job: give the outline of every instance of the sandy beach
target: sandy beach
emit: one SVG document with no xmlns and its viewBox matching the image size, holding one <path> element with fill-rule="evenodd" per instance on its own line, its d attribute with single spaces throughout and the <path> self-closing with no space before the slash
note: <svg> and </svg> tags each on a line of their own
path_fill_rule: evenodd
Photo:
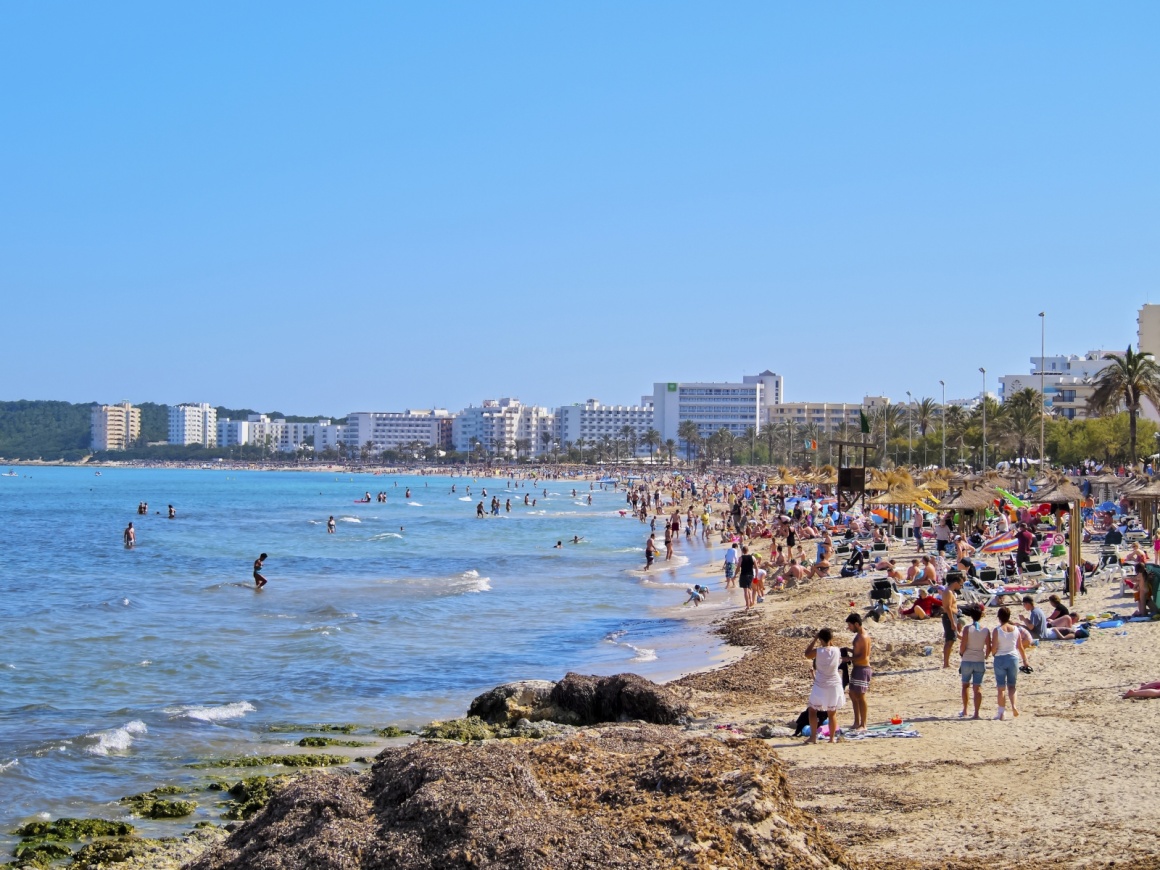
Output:
<svg viewBox="0 0 1160 870">
<path fill-rule="evenodd" d="M 1140 623 L 1094 632 L 1086 642 L 1043 642 L 1031 652 L 1032 675 L 1019 675 L 1019 718 L 993 722 L 996 705 L 994 676 L 988 664 L 980 721 L 961 720 L 957 646 L 949 670 L 941 668 L 941 628 L 937 620 L 890 619 L 866 624 L 874 641 L 871 661 L 875 676 L 868 696 L 870 725 L 901 716 L 922 734 L 917 739 L 875 739 L 808 746 L 800 738 L 776 737 L 766 740 L 783 760 L 796 799 L 852 857 L 867 867 L 1048 866 L 1160 866 L 1160 835 L 1155 826 L 1160 797 L 1148 748 L 1160 723 L 1160 702 L 1122 700 L 1121 692 L 1160 676 L 1159 624 Z M 804 650 L 814 630 L 829 625 L 839 642 L 848 643 L 843 620 L 852 609 L 866 612 L 870 577 L 822 580 L 766 598 L 753 614 L 737 613 L 724 619 L 718 630 L 730 643 L 748 649 L 742 660 L 719 671 L 691 675 L 676 682 L 713 729 L 728 726 L 738 734 L 759 734 L 764 726 L 788 726 L 805 707 L 811 678 Z M 1075 602 L 1080 614 L 1109 611 L 1126 615 L 1134 608 L 1130 598 L 1119 596 L 1119 583 L 1096 586 Z M 702 576 L 715 575 L 714 590 L 722 585 L 716 562 L 702 566 Z M 848 727 L 853 713 L 848 701 L 838 721 Z M 988 608 L 983 625 L 996 626 L 995 608 Z M 740 603 L 739 589 L 716 592 Z M 894 544 L 891 555 L 904 555 Z"/>
</svg>

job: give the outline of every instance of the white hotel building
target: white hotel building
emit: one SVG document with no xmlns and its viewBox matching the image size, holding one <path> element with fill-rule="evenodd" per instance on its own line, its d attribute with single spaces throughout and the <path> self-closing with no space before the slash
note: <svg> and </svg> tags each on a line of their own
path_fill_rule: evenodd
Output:
<svg viewBox="0 0 1160 870">
<path fill-rule="evenodd" d="M 205 447 L 217 446 L 217 415 L 216 408 L 206 403 L 168 406 L 168 443 L 173 444 L 189 445 L 200 444 Z"/>
<path fill-rule="evenodd" d="M 452 429 L 454 450 L 469 453 L 477 443 L 489 452 L 512 456 L 516 454 L 516 441 L 527 440 L 528 448 L 522 455 L 537 455 L 545 451 L 545 439 L 550 443 L 556 436 L 554 414 L 545 407 L 522 404 L 515 398 L 485 399 L 481 406 L 471 406 L 455 415 Z"/>
<path fill-rule="evenodd" d="M 707 438 L 723 427 L 736 436 L 742 436 L 750 426 L 760 431 L 768 418 L 768 409 L 779 404 L 783 396 L 783 377 L 767 370 L 758 375 L 743 377 L 742 382 L 655 383 L 653 397 L 654 427 L 660 432 L 662 440 L 679 440 L 678 429 L 681 422 L 691 420 L 697 424 L 700 437 Z"/>
<path fill-rule="evenodd" d="M 450 449 L 452 438 L 452 415 L 445 409 L 409 410 L 402 412 L 357 412 L 349 414 L 341 437 L 349 449 L 358 451 L 369 442 L 375 451 L 395 450 L 404 445 L 416 442 L 442 449 Z"/>
<path fill-rule="evenodd" d="M 636 453 L 647 455 L 649 449 L 639 442 L 644 434 L 654 426 L 654 413 L 651 403 L 634 406 L 606 406 L 593 399 L 588 399 L 585 403 L 562 406 L 555 410 L 556 441 L 561 446 L 567 443 L 578 444 L 582 438 L 585 444 L 595 443 L 606 437 L 619 440 L 625 426 L 631 427 L 636 434 L 637 444 Z M 540 453 L 543 445 L 537 444 L 535 450 Z"/>
</svg>

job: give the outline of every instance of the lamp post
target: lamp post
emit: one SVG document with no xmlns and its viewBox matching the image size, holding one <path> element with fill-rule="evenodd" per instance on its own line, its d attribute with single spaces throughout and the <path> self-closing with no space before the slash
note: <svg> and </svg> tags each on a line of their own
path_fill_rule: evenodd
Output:
<svg viewBox="0 0 1160 870">
<path fill-rule="evenodd" d="M 987 463 L 986 442 L 986 369 L 980 366 L 979 371 L 982 375 L 982 383 L 983 387 L 982 394 L 982 470 L 985 471 Z"/>
<path fill-rule="evenodd" d="M 942 389 L 942 403 L 941 410 L 942 418 L 941 422 L 942 438 L 942 459 L 941 464 L 944 469 L 946 466 L 946 442 L 945 419 L 946 406 L 945 399 L 945 380 L 940 380 L 939 382 Z"/>
<path fill-rule="evenodd" d="M 912 395 L 910 391 L 905 391 L 908 398 L 907 414 L 908 422 L 908 466 L 912 466 L 912 416 L 911 412 L 912 408 Z"/>
<path fill-rule="evenodd" d="M 1040 393 L 1041 397 L 1040 418 L 1040 441 L 1039 448 L 1040 469 L 1041 473 L 1045 464 L 1045 386 L 1044 380 L 1045 356 L 1045 311 L 1040 311 L 1039 316 L 1041 323 L 1041 347 L 1040 370 Z"/>
</svg>

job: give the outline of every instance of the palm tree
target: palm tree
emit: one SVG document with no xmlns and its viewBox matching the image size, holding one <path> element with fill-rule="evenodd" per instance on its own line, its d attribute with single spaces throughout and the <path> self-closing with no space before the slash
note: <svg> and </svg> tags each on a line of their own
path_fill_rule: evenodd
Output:
<svg viewBox="0 0 1160 870">
<path fill-rule="evenodd" d="M 642 443 L 648 446 L 650 458 L 650 466 L 653 462 L 654 448 L 661 447 L 663 443 L 660 433 L 654 428 L 650 428 L 644 434 L 642 438 Z"/>
<path fill-rule="evenodd" d="M 528 438 L 518 438 L 514 441 L 515 445 L 517 460 L 532 447 L 532 440 Z"/>
<path fill-rule="evenodd" d="M 549 447 L 553 440 L 552 432 L 546 429 L 541 431 L 539 436 L 542 447 L 542 452 L 547 452 Z M 554 450 L 553 452 L 553 460 L 554 458 Z"/>
<path fill-rule="evenodd" d="M 637 433 L 635 428 L 630 425 L 626 424 L 620 428 L 620 436 L 626 446 L 626 454 L 631 459 L 635 454 L 635 450 L 637 442 Z"/>
<path fill-rule="evenodd" d="M 1136 352 L 1129 346 L 1123 356 L 1111 353 L 1105 354 L 1103 358 L 1112 362 L 1098 374 L 1094 383 L 1094 390 L 1088 401 L 1089 411 L 1099 417 L 1114 414 L 1123 406 L 1129 412 L 1129 463 L 1135 466 L 1137 455 L 1137 421 L 1143 399 L 1147 398 L 1155 405 L 1160 406 L 1160 367 L 1151 355 Z"/>
<path fill-rule="evenodd" d="M 1040 420 L 1043 414 L 1043 403 L 1040 393 L 1032 388 L 1024 388 L 1011 395 L 1004 404 L 1005 408 L 996 430 L 1002 440 L 1015 448 L 1017 460 L 1025 459 L 1027 444 L 1038 437 Z"/>
<path fill-rule="evenodd" d="M 767 449 L 766 463 L 770 465 L 774 465 L 774 445 L 777 433 L 777 427 L 771 422 L 764 431 Z"/>
<path fill-rule="evenodd" d="M 673 464 L 673 456 L 677 445 L 674 439 L 669 438 L 664 442 L 664 446 L 668 454 L 668 457 L 670 468 Z"/>
<path fill-rule="evenodd" d="M 579 452 L 580 459 L 579 460 L 580 464 L 583 464 L 584 460 L 584 450 L 585 440 L 582 436 L 576 439 L 575 444 Z"/>
<path fill-rule="evenodd" d="M 701 441 L 697 425 L 693 420 L 685 420 L 680 423 L 678 427 L 678 437 L 685 441 L 686 447 L 685 446 L 686 459 L 691 459 L 696 446 Z"/>
<path fill-rule="evenodd" d="M 962 449 L 964 445 L 968 426 L 968 420 L 966 412 L 961 406 L 953 405 L 944 408 L 942 414 L 942 424 L 945 429 L 947 441 L 950 446 L 958 451 L 957 458 L 960 464 L 962 460 Z"/>
<path fill-rule="evenodd" d="M 918 428 L 923 444 L 923 466 L 927 465 L 927 448 L 926 437 L 939 413 L 938 404 L 933 398 L 924 397 L 914 406 L 913 413 L 914 422 Z"/>
</svg>

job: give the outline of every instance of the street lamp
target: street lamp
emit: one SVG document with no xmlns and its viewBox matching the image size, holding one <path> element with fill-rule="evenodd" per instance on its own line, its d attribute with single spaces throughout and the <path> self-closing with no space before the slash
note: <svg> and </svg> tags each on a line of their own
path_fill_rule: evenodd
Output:
<svg viewBox="0 0 1160 870">
<path fill-rule="evenodd" d="M 986 470 L 987 461 L 986 460 L 986 369 L 980 366 L 979 371 L 982 375 L 982 382 L 983 386 L 982 397 L 982 470 Z"/>
<path fill-rule="evenodd" d="M 908 398 L 907 414 L 908 420 L 908 466 L 912 466 L 912 417 L 911 413 L 913 401 L 911 391 L 905 391 Z"/>
<path fill-rule="evenodd" d="M 941 464 L 944 469 L 946 466 L 946 444 L 945 415 L 946 411 L 945 392 L 945 380 L 940 380 L 939 382 L 942 389 L 942 405 L 941 409 L 942 417 L 942 460 Z"/>
<path fill-rule="evenodd" d="M 1040 419 L 1040 447 L 1039 456 L 1041 473 L 1045 464 L 1045 439 L 1044 435 L 1045 429 L 1045 385 L 1044 380 L 1045 358 L 1045 312 L 1041 311 L 1038 315 L 1041 321 L 1041 347 L 1040 370 L 1040 392 L 1041 396 Z"/>
</svg>

